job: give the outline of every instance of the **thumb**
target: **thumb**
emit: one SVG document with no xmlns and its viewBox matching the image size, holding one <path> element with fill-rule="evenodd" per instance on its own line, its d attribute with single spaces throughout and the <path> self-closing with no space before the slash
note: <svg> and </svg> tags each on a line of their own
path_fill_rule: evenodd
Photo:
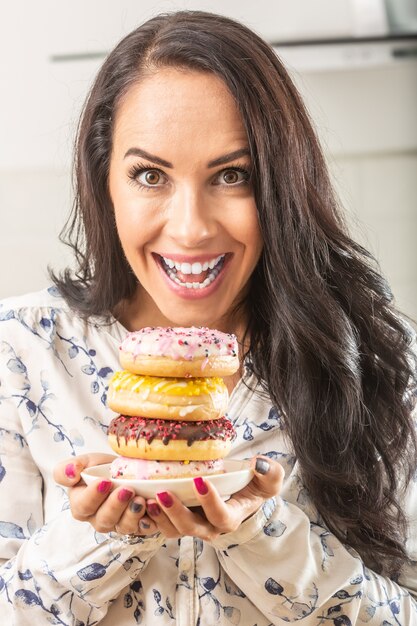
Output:
<svg viewBox="0 0 417 626">
<path fill-rule="evenodd" d="M 55 468 L 53 473 L 54 479 L 57 483 L 65 487 L 72 487 L 80 481 L 80 475 L 82 471 L 88 467 L 109 463 L 113 461 L 116 455 L 112 455 L 103 453 L 91 453 L 68 458 L 58 464 Z"/>
<path fill-rule="evenodd" d="M 250 484 L 251 488 L 256 495 L 266 499 L 268 499 L 279 494 L 281 490 L 285 474 L 283 467 L 277 462 L 268 458 L 267 456 L 259 456 L 252 458 L 251 465 L 254 471 L 254 477 Z"/>
</svg>

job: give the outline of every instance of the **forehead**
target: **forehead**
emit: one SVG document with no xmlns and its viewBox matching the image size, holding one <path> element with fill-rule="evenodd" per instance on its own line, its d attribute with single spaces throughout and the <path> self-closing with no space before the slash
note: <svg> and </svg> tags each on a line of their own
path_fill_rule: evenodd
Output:
<svg viewBox="0 0 417 626">
<path fill-rule="evenodd" d="M 146 149 L 156 149 L 162 144 L 169 148 L 178 148 L 186 142 L 190 145 L 201 139 L 209 149 L 220 143 L 247 143 L 246 133 L 241 115 L 235 101 L 224 82 L 213 74 L 185 69 L 164 68 L 145 78 L 130 88 L 120 103 L 116 113 L 113 139 L 115 148 L 130 146 L 135 141 L 141 142 L 146 141 Z"/>
</svg>

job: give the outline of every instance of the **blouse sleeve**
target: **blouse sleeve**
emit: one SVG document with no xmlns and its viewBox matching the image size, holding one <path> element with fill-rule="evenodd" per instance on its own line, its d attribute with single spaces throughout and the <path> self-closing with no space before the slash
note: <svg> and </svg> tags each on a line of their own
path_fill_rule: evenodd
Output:
<svg viewBox="0 0 417 626">
<path fill-rule="evenodd" d="M 297 506 L 278 497 L 267 501 L 263 508 L 241 525 L 237 531 L 219 536 L 213 543 L 223 568 L 239 587 L 274 625 L 306 619 L 306 623 L 346 626 L 361 624 L 372 626 L 384 624 L 399 624 L 417 626 L 417 604 L 412 594 L 417 595 L 417 566 L 416 562 L 405 571 L 400 585 L 366 568 L 356 552 L 343 544 L 326 529 L 311 522 L 307 515 Z M 417 498 L 414 488 L 414 503 Z"/>
<path fill-rule="evenodd" d="M 110 603 L 133 581 L 137 578 L 163 543 L 162 535 L 138 539 L 138 543 L 132 545 L 126 544 L 115 535 L 106 536 L 96 533 L 88 523 L 75 521 L 67 509 L 53 521 L 40 528 L 30 538 L 21 540 L 21 546 L 15 556 L 0 567 L 0 613 L 3 618 L 10 617 L 4 623 L 19 625 L 48 623 L 53 616 L 65 615 L 65 621 L 52 621 L 52 623 L 71 623 L 98 624 L 106 614 Z"/>
<path fill-rule="evenodd" d="M 18 414 L 19 396 L 26 402 L 24 390 L 19 388 L 20 382 L 12 383 L 15 370 L 17 382 L 22 379 L 20 370 L 25 367 L 16 355 L 11 355 L 8 342 L 0 342 L 0 623 L 18 626 L 29 624 L 97 624 L 106 614 L 110 603 L 138 576 L 165 541 L 160 534 L 138 540 L 136 544 L 125 544 L 117 534 L 104 535 L 96 533 L 90 523 L 74 520 L 68 507 L 68 498 L 63 494 L 62 509 L 45 524 L 43 501 L 47 487 L 33 458 Z"/>
</svg>

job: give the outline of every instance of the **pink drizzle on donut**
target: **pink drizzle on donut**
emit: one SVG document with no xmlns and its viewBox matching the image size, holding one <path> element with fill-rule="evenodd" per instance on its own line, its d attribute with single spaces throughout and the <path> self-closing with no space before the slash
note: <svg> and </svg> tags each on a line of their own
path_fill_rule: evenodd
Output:
<svg viewBox="0 0 417 626">
<path fill-rule="evenodd" d="M 136 480 L 144 480 L 173 477 L 178 478 L 191 475 L 204 475 L 224 472 L 224 463 L 223 459 L 208 460 L 202 461 L 165 461 L 151 460 L 119 456 L 112 462 L 110 470 L 111 477 L 116 479 L 120 478 L 124 478 Z"/>
<path fill-rule="evenodd" d="M 237 356 L 238 346 L 235 335 L 203 327 L 191 327 L 187 328 L 179 327 L 147 327 L 135 332 L 128 333 L 119 349 L 136 357 L 141 355 L 165 357 L 177 360 L 207 359 L 212 356 Z"/>
</svg>

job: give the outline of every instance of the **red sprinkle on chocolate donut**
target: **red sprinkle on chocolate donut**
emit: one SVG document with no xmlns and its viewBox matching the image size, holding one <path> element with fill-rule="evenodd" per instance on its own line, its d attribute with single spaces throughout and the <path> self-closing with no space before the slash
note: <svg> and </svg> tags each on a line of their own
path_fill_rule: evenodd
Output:
<svg viewBox="0 0 417 626">
<path fill-rule="evenodd" d="M 118 446 L 122 437 L 127 444 L 128 440 L 138 440 L 143 437 L 149 444 L 155 439 L 160 439 L 165 446 L 172 440 L 186 440 L 189 447 L 196 441 L 213 440 L 229 440 L 233 441 L 236 437 L 236 433 L 230 420 L 225 416 L 215 420 L 195 421 L 185 421 L 153 419 L 137 416 L 132 417 L 120 415 L 112 420 L 109 426 L 108 435 L 116 435 Z"/>
</svg>

